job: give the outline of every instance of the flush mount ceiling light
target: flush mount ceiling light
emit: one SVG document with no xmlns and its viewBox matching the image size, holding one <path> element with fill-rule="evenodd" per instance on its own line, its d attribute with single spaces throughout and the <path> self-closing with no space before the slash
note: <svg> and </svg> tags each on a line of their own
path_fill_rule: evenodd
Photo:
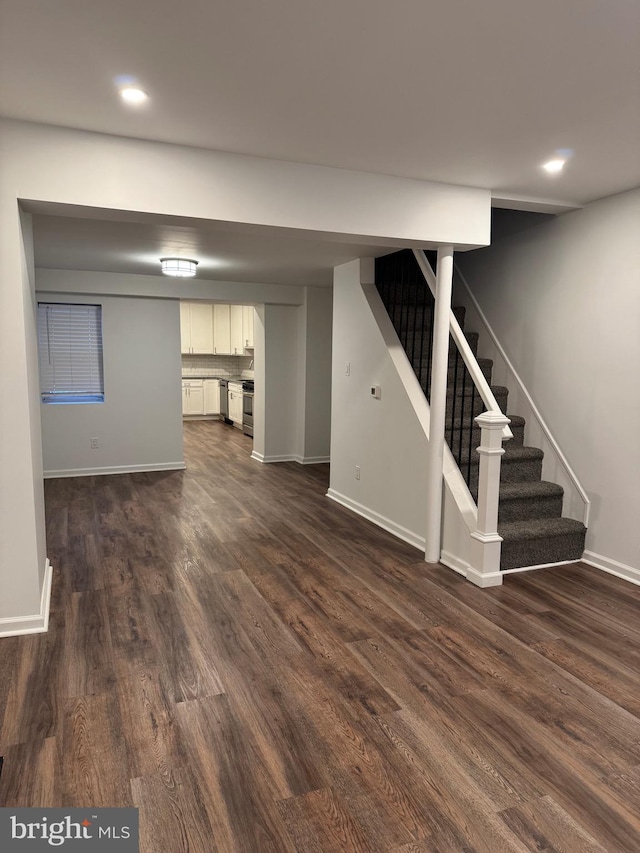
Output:
<svg viewBox="0 0 640 853">
<path fill-rule="evenodd" d="M 130 86 L 123 86 L 119 91 L 121 97 L 125 103 L 134 106 L 140 106 L 148 100 L 148 93 L 138 87 Z"/>
<path fill-rule="evenodd" d="M 183 258 L 162 258 L 160 260 L 162 273 L 166 275 L 177 277 L 194 277 L 196 274 L 197 261 Z"/>
</svg>

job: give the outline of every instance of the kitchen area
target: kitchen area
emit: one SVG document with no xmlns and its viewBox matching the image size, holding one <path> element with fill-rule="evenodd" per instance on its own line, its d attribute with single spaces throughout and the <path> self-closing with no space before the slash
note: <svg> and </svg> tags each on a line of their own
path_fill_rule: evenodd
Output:
<svg viewBox="0 0 640 853">
<path fill-rule="evenodd" d="M 248 436 L 253 436 L 254 362 L 254 329 L 255 311 L 254 306 L 180 301 L 180 318 L 182 369 L 182 411 L 184 420 L 207 419 L 222 420 L 231 427 L 241 430 Z"/>
</svg>

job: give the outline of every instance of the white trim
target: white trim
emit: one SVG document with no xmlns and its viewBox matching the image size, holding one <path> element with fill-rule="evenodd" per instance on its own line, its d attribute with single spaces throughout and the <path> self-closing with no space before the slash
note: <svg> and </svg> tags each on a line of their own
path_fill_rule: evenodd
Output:
<svg viewBox="0 0 640 853">
<path fill-rule="evenodd" d="M 502 575 L 508 574 L 517 573 L 557 567 L 561 566 L 571 565 L 581 561 L 579 560 L 569 560 L 565 561 L 561 561 L 544 564 L 540 564 L 501 570 Z"/>
<path fill-rule="evenodd" d="M 596 568 L 632 583 L 640 585 L 640 569 L 624 564 L 610 558 L 585 550 L 582 557 L 581 562 Z"/>
<path fill-rule="evenodd" d="M 507 369 L 518 385 L 533 414 L 550 445 L 558 460 L 566 472 L 584 505 L 583 524 L 588 527 L 590 511 L 590 501 L 587 494 L 554 438 L 514 366 L 500 343 L 475 297 L 461 269 L 456 264 L 455 273 L 462 283 L 473 306 L 485 328 L 494 346 L 502 359 Z"/>
<path fill-rule="evenodd" d="M 488 573 L 482 573 L 470 567 L 469 567 L 466 574 L 466 578 L 475 585 L 481 588 L 487 588 L 502 585 L 504 572 L 499 571 Z"/>
<path fill-rule="evenodd" d="M 271 463 L 295 461 L 298 461 L 302 458 L 295 455 L 286 454 L 280 455 L 264 455 L 252 450 L 251 458 L 259 462 L 266 464 Z"/>
<path fill-rule="evenodd" d="M 164 463 L 149 463 L 136 465 L 113 466 L 98 468 L 87 468 L 54 470 L 44 471 L 44 479 L 77 477 L 146 472 L 156 472 L 178 470 L 183 470 L 187 467 L 183 461 L 182 462 Z"/>
<path fill-rule="evenodd" d="M 369 508 L 330 488 L 327 492 L 326 496 L 337 503 L 357 514 L 411 545 L 423 551 L 425 550 L 425 540 L 424 538 Z"/>
<path fill-rule="evenodd" d="M 297 454 L 269 455 L 264 455 L 252 450 L 251 458 L 259 462 L 267 464 L 270 463 L 286 462 L 293 461 L 301 465 L 330 463 L 330 456 L 305 457 Z"/>
<path fill-rule="evenodd" d="M 53 569 L 50 563 L 46 558 L 43 582 L 41 593 L 40 610 L 38 614 L 27 616 L 0 618 L 0 637 L 4 637 L 46 632 L 48 628 Z"/>
<path fill-rule="evenodd" d="M 439 562 L 458 573 L 466 577 L 470 566 L 470 565 L 455 555 L 442 549 Z"/>
<path fill-rule="evenodd" d="M 465 561 L 449 552 L 443 550 L 439 562 L 464 577 L 475 585 L 481 588 L 487 588 L 502 585 L 502 580 L 503 572 L 482 573 L 473 568 Z"/>
</svg>

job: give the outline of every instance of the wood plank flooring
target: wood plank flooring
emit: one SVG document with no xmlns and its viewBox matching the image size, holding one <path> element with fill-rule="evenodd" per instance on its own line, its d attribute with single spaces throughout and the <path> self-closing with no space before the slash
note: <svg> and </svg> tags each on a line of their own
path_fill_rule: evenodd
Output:
<svg viewBox="0 0 640 853">
<path fill-rule="evenodd" d="M 580 564 L 510 577 L 502 588 L 480 591 L 447 569 L 426 567 L 420 553 L 326 499 L 328 466 L 262 465 L 249 459 L 250 440 L 215 421 L 185 425 L 188 471 L 47 481 L 48 552 L 55 570 L 49 633 L 0 640 L 0 806 L 136 806 L 140 808 L 142 853 L 344 853 L 504 853 L 530 851 L 595 853 L 640 851 L 640 589 Z"/>
</svg>

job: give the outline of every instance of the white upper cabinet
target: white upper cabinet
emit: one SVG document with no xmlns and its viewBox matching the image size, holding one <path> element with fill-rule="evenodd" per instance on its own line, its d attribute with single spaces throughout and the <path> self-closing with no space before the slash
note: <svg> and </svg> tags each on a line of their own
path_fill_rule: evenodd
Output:
<svg viewBox="0 0 640 853">
<path fill-rule="evenodd" d="M 204 303 L 196 303 L 180 302 L 181 352 L 185 354 L 214 354 L 213 322 L 213 312 L 212 305 Z"/>
<path fill-rule="evenodd" d="M 255 310 L 253 306 L 242 306 L 242 322 L 243 332 L 242 330 L 243 344 L 244 348 L 254 348 L 254 322 Z"/>
<path fill-rule="evenodd" d="M 194 354 L 212 354 L 214 350 L 213 315 L 212 304 L 191 303 L 191 352 Z"/>
<path fill-rule="evenodd" d="M 245 350 L 254 348 L 254 320 L 255 312 L 253 306 L 180 302 L 181 353 L 189 355 L 243 355 Z"/>
<path fill-rule="evenodd" d="M 244 351 L 243 338 L 243 306 L 239 305 L 230 305 L 230 344 L 231 354 L 236 355 L 242 355 Z"/>
<path fill-rule="evenodd" d="M 232 354 L 231 343 L 230 306 L 217 304 L 213 306 L 214 326 L 214 354 Z"/>
</svg>

